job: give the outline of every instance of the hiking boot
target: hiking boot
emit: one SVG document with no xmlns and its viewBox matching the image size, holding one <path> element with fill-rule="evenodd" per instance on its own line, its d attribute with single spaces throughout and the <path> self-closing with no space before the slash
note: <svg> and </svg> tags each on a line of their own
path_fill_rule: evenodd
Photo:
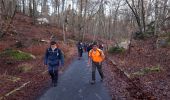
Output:
<svg viewBox="0 0 170 100">
<path fill-rule="evenodd" d="M 93 84 L 91 85 L 95 84 L 95 82 L 93 79 L 91 82 L 90 80 L 90 84 Z"/>
</svg>

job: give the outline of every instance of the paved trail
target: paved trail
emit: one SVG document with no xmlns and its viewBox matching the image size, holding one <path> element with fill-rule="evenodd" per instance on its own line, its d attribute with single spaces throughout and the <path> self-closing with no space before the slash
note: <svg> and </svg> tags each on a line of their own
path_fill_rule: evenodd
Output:
<svg viewBox="0 0 170 100">
<path fill-rule="evenodd" d="M 87 54 L 84 54 L 82 60 L 74 60 L 73 62 L 60 78 L 59 77 L 59 82 L 57 87 L 52 87 L 43 94 L 39 99 L 40 100 L 111 100 L 111 98 L 107 91 L 108 90 L 104 87 L 103 83 L 100 82 L 100 78 L 98 72 L 96 71 L 97 74 L 96 83 L 97 84 L 93 85 L 89 84 L 89 82 L 91 78 L 91 73 L 90 68 L 87 67 Z"/>
</svg>

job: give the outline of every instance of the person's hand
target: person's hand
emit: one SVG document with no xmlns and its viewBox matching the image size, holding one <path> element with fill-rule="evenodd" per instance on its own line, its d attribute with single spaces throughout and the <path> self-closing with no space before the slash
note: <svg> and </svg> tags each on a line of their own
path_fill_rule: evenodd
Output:
<svg viewBox="0 0 170 100">
<path fill-rule="evenodd" d="M 59 69 L 59 74 L 62 74 L 63 73 L 63 69 L 64 68 L 60 67 L 59 67 L 58 71 Z"/>
<path fill-rule="evenodd" d="M 87 64 L 88 68 L 90 66 L 91 62 L 90 58 L 89 57 Z"/>
<path fill-rule="evenodd" d="M 90 62 L 88 62 L 87 64 L 88 68 L 90 66 Z"/>
</svg>

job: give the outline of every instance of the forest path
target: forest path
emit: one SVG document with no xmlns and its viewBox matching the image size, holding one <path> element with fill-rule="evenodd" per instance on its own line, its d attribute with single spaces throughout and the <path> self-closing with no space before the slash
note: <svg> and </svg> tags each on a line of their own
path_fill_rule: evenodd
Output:
<svg viewBox="0 0 170 100">
<path fill-rule="evenodd" d="M 100 78 L 98 73 L 96 70 L 96 74 L 97 80 L 95 85 L 91 85 L 89 82 L 91 78 L 91 73 L 90 68 L 87 67 L 88 57 L 87 58 L 87 53 L 84 53 L 83 56 L 84 57 L 80 60 L 73 60 L 72 64 L 70 64 L 70 65 L 66 71 L 59 77 L 59 82 L 57 87 L 52 87 L 43 94 L 39 99 L 40 100 L 111 100 L 111 96 L 109 94 L 107 90 L 104 86 L 102 82 L 100 82 Z"/>
</svg>

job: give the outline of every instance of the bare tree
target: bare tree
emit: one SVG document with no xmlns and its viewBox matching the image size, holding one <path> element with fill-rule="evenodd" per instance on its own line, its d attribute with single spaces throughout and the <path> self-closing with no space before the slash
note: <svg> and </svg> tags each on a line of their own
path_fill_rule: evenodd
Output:
<svg viewBox="0 0 170 100">
<path fill-rule="evenodd" d="M 0 5 L 1 9 L 1 15 L 0 15 L 2 19 L 0 19 L 4 22 L 2 24 L 1 22 L 0 31 L 4 31 L 0 33 L 3 33 L 1 34 L 0 35 L 0 37 L 4 36 L 6 32 L 7 34 L 8 32 L 8 28 L 9 30 L 10 26 L 12 23 L 16 13 L 17 8 L 17 4 L 16 0 L 11 1 L 1 0 L 0 3 L 1 1 Z"/>
<path fill-rule="evenodd" d="M 156 0 L 155 3 L 155 25 L 154 29 L 156 29 L 154 31 L 154 35 L 158 34 L 157 33 L 158 28 L 157 30 L 158 26 L 158 0 Z"/>
</svg>

